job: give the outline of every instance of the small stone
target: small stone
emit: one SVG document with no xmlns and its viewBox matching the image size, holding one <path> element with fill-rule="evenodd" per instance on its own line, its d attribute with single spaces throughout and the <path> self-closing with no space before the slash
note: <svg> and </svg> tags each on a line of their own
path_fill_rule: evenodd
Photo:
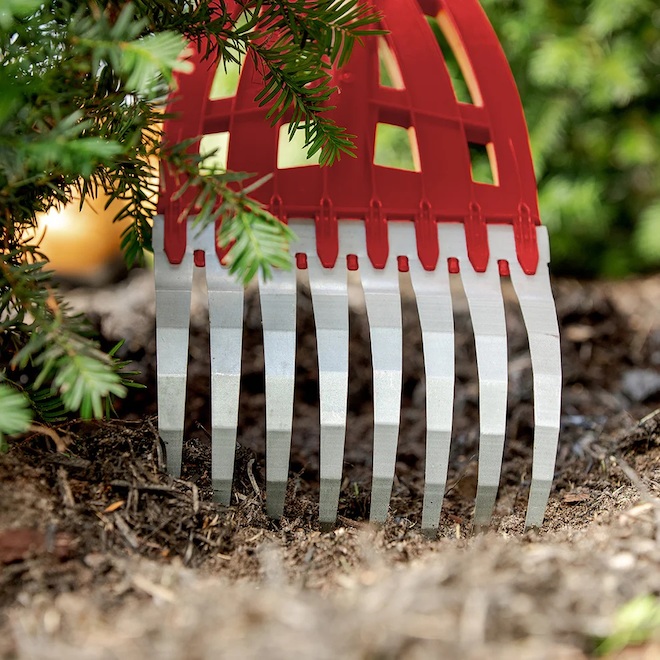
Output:
<svg viewBox="0 0 660 660">
<path fill-rule="evenodd" d="M 632 401 L 640 403 L 645 401 L 654 395 L 660 393 L 660 372 L 652 369 L 638 369 L 630 369 L 624 373 L 621 388 L 626 397 Z"/>
<path fill-rule="evenodd" d="M 622 552 L 612 557 L 609 561 L 609 565 L 611 569 L 615 570 L 624 571 L 632 569 L 635 565 L 636 561 L 636 557 L 632 553 L 626 552 Z"/>
</svg>

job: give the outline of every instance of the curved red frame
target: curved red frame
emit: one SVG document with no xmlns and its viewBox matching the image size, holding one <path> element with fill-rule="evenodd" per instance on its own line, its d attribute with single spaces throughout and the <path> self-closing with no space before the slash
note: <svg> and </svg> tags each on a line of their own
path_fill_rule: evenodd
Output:
<svg viewBox="0 0 660 660">
<path fill-rule="evenodd" d="M 365 38 L 362 46 L 357 45 L 347 65 L 333 73 L 339 92 L 332 96 L 330 115 L 356 137 L 356 158 L 345 157 L 331 167 L 311 166 L 277 169 L 279 126 L 272 127 L 265 117 L 268 108 L 261 108 L 253 101 L 263 86 L 251 57 L 245 61 L 236 95 L 226 99 L 208 100 L 216 68 L 197 53 L 191 58 L 195 65 L 193 74 L 178 76 L 178 88 L 168 110 L 176 116 L 164 123 L 164 140 L 176 142 L 206 134 L 228 131 L 230 135 L 228 162 L 229 170 L 255 173 L 257 178 L 272 173 L 272 178 L 252 194 L 285 223 L 288 217 L 315 219 L 318 254 L 325 267 L 334 267 L 338 252 L 338 219 L 365 221 L 368 254 L 374 266 L 382 269 L 390 252 L 387 223 L 393 221 L 415 222 L 419 260 L 427 270 L 434 270 L 442 252 L 435 223 L 463 222 L 470 262 L 476 271 L 484 272 L 490 257 L 487 232 L 488 223 L 513 225 L 518 261 L 526 274 L 535 274 L 539 259 L 535 227 L 540 224 L 536 185 L 525 119 L 513 76 L 493 29 L 477 0 L 370 0 L 383 14 L 382 26 L 389 31 L 387 43 L 397 59 L 404 86 L 403 90 L 380 86 L 377 38 Z M 409 171 L 373 165 L 376 123 L 382 122 L 415 129 L 421 171 Z M 192 190 L 175 202 L 171 199 L 178 183 L 164 170 L 159 212 L 165 215 L 165 251 L 171 263 L 180 263 L 186 248 L 186 223 L 179 221 L 180 211 L 191 201 Z M 425 16 L 437 16 L 442 21 L 471 89 L 474 104 L 457 102 L 445 61 Z M 469 144 L 489 145 L 497 165 L 497 186 L 472 181 Z"/>
</svg>

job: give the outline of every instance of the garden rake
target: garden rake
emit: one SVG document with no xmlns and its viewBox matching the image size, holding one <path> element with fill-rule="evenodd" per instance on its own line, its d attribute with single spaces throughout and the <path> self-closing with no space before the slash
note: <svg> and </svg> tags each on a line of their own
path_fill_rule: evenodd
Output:
<svg viewBox="0 0 660 660">
<path fill-rule="evenodd" d="M 488 525 L 495 503 L 502 466 L 507 404 L 507 341 L 501 277 L 511 277 L 527 329 L 533 374 L 535 424 L 532 479 L 526 519 L 527 528 L 542 523 L 554 473 L 560 418 L 561 369 L 557 318 L 548 275 L 549 250 L 547 232 L 540 224 L 536 188 L 527 130 L 517 90 L 502 49 L 477 0 L 371 0 L 381 13 L 384 36 L 364 38 L 346 65 L 332 72 L 337 89 L 328 115 L 355 136 L 356 158 L 345 157 L 329 168 L 312 161 L 288 162 L 287 116 L 273 127 L 255 98 L 263 87 L 262 74 L 249 56 L 243 64 L 236 90 L 226 94 L 212 93 L 218 66 L 196 54 L 194 73 L 181 76 L 164 130 L 166 142 L 180 142 L 203 134 L 226 146 L 226 169 L 272 176 L 252 194 L 298 236 L 289 248 L 296 268 L 274 271 L 271 279 L 258 278 L 264 341 L 266 412 L 266 501 L 269 516 L 282 516 L 289 468 L 293 410 L 296 334 L 296 270 L 307 269 L 317 332 L 320 400 L 320 521 L 328 525 L 336 521 L 342 474 L 347 412 L 349 342 L 347 270 L 358 271 L 365 297 L 373 364 L 374 436 L 370 520 L 382 523 L 386 518 L 394 480 L 402 388 L 402 328 L 399 271 L 409 271 L 422 330 L 427 406 L 426 465 L 422 529 L 438 528 L 448 469 L 454 397 L 454 336 L 450 273 L 459 273 L 468 303 L 475 338 L 479 388 L 480 440 L 474 525 Z M 208 288 L 211 356 L 212 480 L 216 501 L 230 503 L 238 420 L 243 324 L 243 289 L 229 273 L 216 242 L 217 225 L 199 233 L 178 219 L 187 197 L 176 198 L 178 183 L 166 171 L 154 231 L 156 290 L 159 428 L 171 473 L 180 474 L 184 421 L 190 309 L 193 268 L 204 267 Z M 378 134 L 385 130 L 404 132 L 410 162 L 389 164 L 379 151 Z M 471 99 L 459 102 L 450 74 L 449 57 L 459 66 Z M 471 155 L 482 150 L 488 158 L 493 180 L 479 183 Z M 438 37 L 441 32 L 449 45 L 443 52 Z"/>
</svg>

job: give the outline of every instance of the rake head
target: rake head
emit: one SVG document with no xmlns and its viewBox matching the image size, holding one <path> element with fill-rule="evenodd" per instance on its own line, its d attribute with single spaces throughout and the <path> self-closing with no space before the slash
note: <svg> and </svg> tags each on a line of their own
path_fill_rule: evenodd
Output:
<svg viewBox="0 0 660 660">
<path fill-rule="evenodd" d="M 273 128 L 254 99 L 262 88 L 261 75 L 250 58 L 244 62 L 236 92 L 217 99 L 211 91 L 217 69 L 196 55 L 194 74 L 180 77 L 177 98 L 169 108 L 176 115 L 165 124 L 165 138 L 171 142 L 208 134 L 227 144 L 227 168 L 271 176 L 253 195 L 293 229 L 298 239 L 289 247 L 297 267 L 259 282 L 265 356 L 267 511 L 273 518 L 282 515 L 288 475 L 293 411 L 296 334 L 296 268 L 308 270 L 317 334 L 320 399 L 320 521 L 332 524 L 336 518 L 342 473 L 347 411 L 348 367 L 348 270 L 358 271 L 365 297 L 373 364 L 374 430 L 370 520 L 381 523 L 387 516 L 395 469 L 402 386 L 402 331 L 399 271 L 409 271 L 422 329 L 427 401 L 426 468 L 422 528 L 435 531 L 439 523 L 449 461 L 454 393 L 454 336 L 450 273 L 460 273 L 475 335 L 480 398 L 479 470 L 474 520 L 477 527 L 489 523 L 498 491 L 506 427 L 507 385 L 507 339 L 500 277 L 510 277 L 527 327 L 533 374 L 535 427 L 533 469 L 526 525 L 541 526 L 553 477 L 559 429 L 561 372 L 557 318 L 548 276 L 548 237 L 539 220 L 536 186 L 524 116 L 513 78 L 493 30 L 476 0 L 372 0 L 383 14 L 384 38 L 367 38 L 334 77 L 340 92 L 333 97 L 331 116 L 356 137 L 356 158 L 344 158 L 330 168 L 287 160 L 286 117 Z M 229 274 L 215 241 L 216 226 L 197 234 L 178 221 L 182 200 L 173 198 L 177 185 L 164 174 L 165 189 L 154 229 L 156 287 L 159 427 L 172 473 L 180 473 L 184 416 L 192 270 L 203 265 L 208 285 L 212 381 L 212 478 L 216 500 L 230 502 L 237 429 L 243 325 L 243 290 Z M 383 126 L 406 132 L 411 165 L 392 167 L 379 152 L 378 135 Z M 445 36 L 469 90 L 472 102 L 459 102 L 437 36 L 438 28 Z M 477 182 L 470 151 L 486 150 L 492 175 L 491 183 Z"/>
</svg>

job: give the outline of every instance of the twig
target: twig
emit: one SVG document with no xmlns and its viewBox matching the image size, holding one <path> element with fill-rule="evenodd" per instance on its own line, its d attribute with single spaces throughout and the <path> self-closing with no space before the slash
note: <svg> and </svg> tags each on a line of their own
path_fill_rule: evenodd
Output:
<svg viewBox="0 0 660 660">
<path fill-rule="evenodd" d="M 447 486 L 445 490 L 445 496 L 447 496 L 451 491 L 455 489 L 458 485 L 466 476 L 471 463 L 477 458 L 477 454 L 473 454 L 464 465 L 462 469 L 457 477 L 453 483 Z"/>
<path fill-rule="evenodd" d="M 200 422 L 196 421 L 195 424 L 196 429 L 202 431 L 206 436 L 209 440 L 212 440 L 212 437 L 208 430 L 203 426 Z"/>
<path fill-rule="evenodd" d="M 184 553 L 183 560 L 184 565 L 188 566 L 193 556 L 194 548 L 194 537 L 192 529 L 189 534 L 188 544 Z"/>
<path fill-rule="evenodd" d="M 168 526 L 175 519 L 168 517 L 163 520 L 159 524 L 146 534 L 143 534 L 143 541 L 145 542 L 149 541 L 149 540 Z"/>
<path fill-rule="evenodd" d="M 165 471 L 166 467 L 166 463 L 163 451 L 163 446 L 154 422 L 155 418 L 151 417 L 146 420 L 146 425 L 151 433 L 153 434 L 156 451 L 156 466 L 159 471 Z"/>
<path fill-rule="evenodd" d="M 58 452 L 63 452 L 67 450 L 69 442 L 61 437 L 54 429 L 45 426 L 37 423 L 32 423 L 29 428 L 29 431 L 38 434 L 42 434 L 48 436 L 54 443 Z"/>
<path fill-rule="evenodd" d="M 173 604 L 176 600 L 174 593 L 169 589 L 161 585 L 155 583 L 143 576 L 138 574 L 132 577 L 133 586 L 147 594 L 153 598 L 162 600 Z"/>
<path fill-rule="evenodd" d="M 69 508 L 73 508 L 75 505 L 75 500 L 68 481 L 68 476 L 66 471 L 63 467 L 59 467 L 57 473 L 57 477 L 61 492 L 65 505 Z"/>
<path fill-rule="evenodd" d="M 91 461 L 79 457 L 62 455 L 60 454 L 51 454 L 46 457 L 46 461 L 49 463 L 53 463 L 63 467 L 78 470 L 83 470 L 87 469 L 92 465 Z"/>
<path fill-rule="evenodd" d="M 127 522 L 120 513 L 116 512 L 113 519 L 116 528 L 117 528 L 128 544 L 132 549 L 137 550 L 140 544 L 138 538 L 131 529 Z"/>
<path fill-rule="evenodd" d="M 617 464 L 618 466 L 639 492 L 643 500 L 652 504 L 655 506 L 660 506 L 660 499 L 655 498 L 639 476 L 627 462 L 622 457 L 612 456 L 611 460 Z"/>
<path fill-rule="evenodd" d="M 261 493 L 253 473 L 253 467 L 255 462 L 255 458 L 251 458 L 247 464 L 247 471 L 248 477 L 255 493 L 260 502 L 262 499 Z"/>
<path fill-rule="evenodd" d="M 192 492 L 192 499 L 193 513 L 196 515 L 199 511 L 199 506 L 200 502 L 199 497 L 199 491 L 197 485 L 193 483 L 191 484 Z"/>
<path fill-rule="evenodd" d="M 610 460 L 616 463 L 621 470 L 639 492 L 642 499 L 652 507 L 655 519 L 656 542 L 660 545 L 660 498 L 655 497 L 632 467 L 621 457 L 610 456 Z"/>
<path fill-rule="evenodd" d="M 649 421 L 650 421 L 660 414 L 660 408 L 658 408 L 645 416 L 639 421 L 638 426 L 641 426 L 640 427 L 644 425 Z"/>
<path fill-rule="evenodd" d="M 353 520 L 348 518 L 338 514 L 337 519 L 343 526 L 352 528 L 354 529 L 363 530 L 368 528 L 369 524 L 362 522 Z"/>
<path fill-rule="evenodd" d="M 149 491 L 169 494 L 175 496 L 181 496 L 182 494 L 174 488 L 167 486 L 156 484 L 132 484 L 128 482 L 120 480 L 114 480 L 110 482 L 111 487 L 133 489 L 140 491 Z"/>
<path fill-rule="evenodd" d="M 216 548 L 220 546 L 219 542 L 208 538 L 198 533 L 194 533 L 193 538 L 202 543 L 211 547 Z"/>
</svg>

